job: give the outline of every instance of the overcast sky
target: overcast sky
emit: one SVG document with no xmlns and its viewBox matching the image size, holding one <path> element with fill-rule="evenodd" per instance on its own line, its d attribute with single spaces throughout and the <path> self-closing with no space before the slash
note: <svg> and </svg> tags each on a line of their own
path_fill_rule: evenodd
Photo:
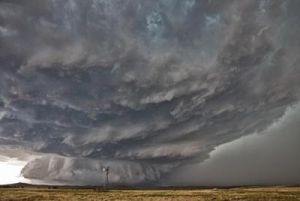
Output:
<svg viewBox="0 0 300 201">
<path fill-rule="evenodd" d="M 46 183 L 101 184 L 104 178 L 101 169 L 110 165 L 110 182 L 118 184 L 143 185 L 232 185 L 265 184 L 299 184 L 300 126 L 300 55 L 300 1 L 295 0 L 128 0 L 0 0 L 0 165 L 13 159 L 26 163 L 21 174 L 29 181 L 41 181 Z"/>
</svg>

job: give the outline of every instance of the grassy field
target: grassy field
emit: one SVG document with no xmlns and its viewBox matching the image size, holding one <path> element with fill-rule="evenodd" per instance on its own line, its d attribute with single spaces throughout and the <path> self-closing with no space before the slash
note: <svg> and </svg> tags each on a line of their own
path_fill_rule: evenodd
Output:
<svg viewBox="0 0 300 201">
<path fill-rule="evenodd" d="M 146 201 L 153 201 L 157 200 L 162 201 L 168 200 L 183 201 L 191 200 L 194 201 L 215 201 L 219 200 L 226 201 L 235 201 L 239 200 L 246 201 L 300 201 L 300 187 L 271 187 L 267 188 L 243 188 L 221 189 L 177 190 L 112 190 L 104 192 L 102 191 L 97 191 L 93 189 L 58 189 L 36 188 L 0 188 L 0 201 L 48 201 L 52 200 L 61 201 L 88 201 L 105 200 Z"/>
</svg>

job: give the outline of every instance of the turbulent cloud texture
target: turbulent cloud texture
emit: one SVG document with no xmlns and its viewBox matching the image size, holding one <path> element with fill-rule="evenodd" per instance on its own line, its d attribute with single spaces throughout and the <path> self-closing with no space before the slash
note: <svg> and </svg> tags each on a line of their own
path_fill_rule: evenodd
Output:
<svg viewBox="0 0 300 201">
<path fill-rule="evenodd" d="M 299 101 L 300 70 L 299 65 L 300 2 L 296 0 L 277 1 L 267 0 L 135 0 L 30 0 L 26 1 L 2 0 L 0 4 L 0 145 L 4 155 L 25 150 L 36 155 L 21 171 L 26 178 L 51 181 L 74 182 L 81 184 L 96 184 L 102 182 L 101 167 L 111 166 L 111 181 L 115 183 L 138 184 L 158 184 L 183 165 L 194 164 L 203 161 L 215 147 L 255 132 L 262 132 L 283 115 L 287 107 Z"/>
</svg>

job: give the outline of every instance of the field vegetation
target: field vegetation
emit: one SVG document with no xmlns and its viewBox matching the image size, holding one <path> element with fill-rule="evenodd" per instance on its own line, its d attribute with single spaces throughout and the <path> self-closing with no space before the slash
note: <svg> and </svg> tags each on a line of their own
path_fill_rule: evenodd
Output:
<svg viewBox="0 0 300 201">
<path fill-rule="evenodd" d="M 195 201 L 241 201 L 300 201 L 300 187 L 271 187 L 263 188 L 259 187 L 255 188 L 249 188 L 211 189 L 159 189 L 119 190 L 115 189 L 106 191 L 97 189 L 68 188 L 30 187 L 12 187 L 8 188 L 0 188 L 0 200 L 3 201 L 75 201 L 95 201 L 100 200 L 107 201 L 114 200 L 137 201 L 163 201 L 167 200 L 182 201 L 186 201 L 188 200 Z"/>
</svg>

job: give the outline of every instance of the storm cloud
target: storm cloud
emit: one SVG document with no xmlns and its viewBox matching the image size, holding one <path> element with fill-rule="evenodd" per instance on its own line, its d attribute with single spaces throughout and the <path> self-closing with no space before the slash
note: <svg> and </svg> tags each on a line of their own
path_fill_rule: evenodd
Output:
<svg viewBox="0 0 300 201">
<path fill-rule="evenodd" d="M 210 158 L 203 162 L 196 164 L 191 164 L 184 166 L 173 172 L 167 183 L 179 185 L 198 185 L 221 186 L 256 185 L 300 185 L 300 177 L 298 173 L 300 168 L 300 161 L 297 159 L 300 152 L 299 142 L 300 140 L 299 130 L 300 112 L 300 104 L 296 104 L 288 108 L 283 116 L 272 124 L 262 132 L 247 136 L 225 144 L 218 147 L 214 151 L 210 153 Z"/>
<path fill-rule="evenodd" d="M 108 164 L 111 168 L 111 181 L 115 183 L 136 184 L 159 184 L 183 166 L 202 163 L 216 147 L 250 134 L 263 132 L 284 115 L 288 107 L 299 102 L 300 71 L 299 64 L 300 35 L 299 14 L 300 2 L 296 0 L 277 1 L 265 0 L 153 0 L 84 0 L 30 0 L 26 1 L 2 0 L 0 4 L 0 137 L 1 155 L 5 156 L 25 150 L 33 156 L 21 172 L 26 178 L 86 184 L 97 184 L 102 182 L 101 169 Z"/>
</svg>

